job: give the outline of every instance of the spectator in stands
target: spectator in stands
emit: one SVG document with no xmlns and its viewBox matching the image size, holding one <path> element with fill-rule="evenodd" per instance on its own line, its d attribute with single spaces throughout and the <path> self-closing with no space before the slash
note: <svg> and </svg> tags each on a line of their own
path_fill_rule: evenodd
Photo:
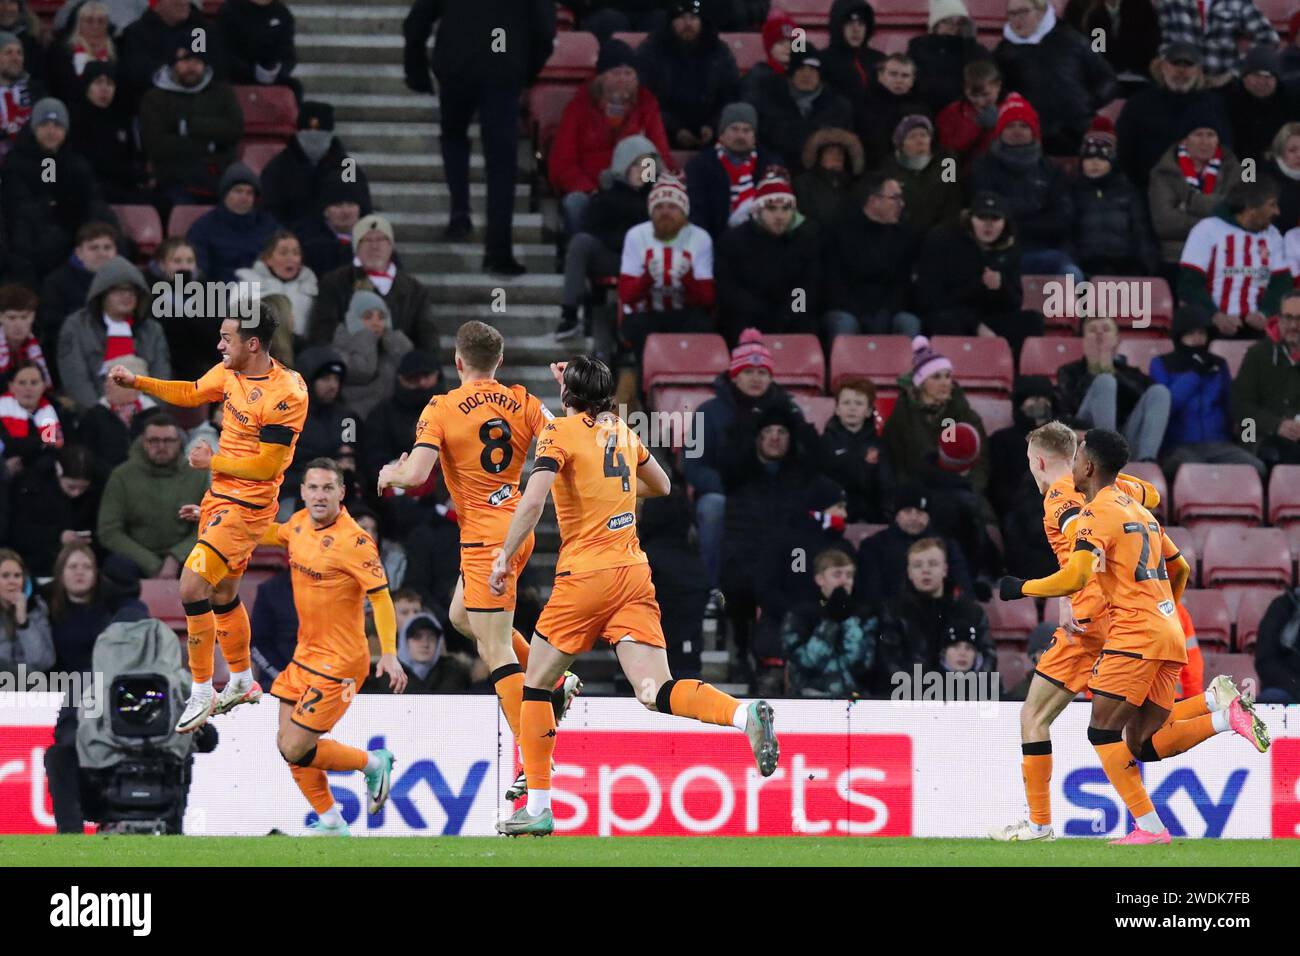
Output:
<svg viewBox="0 0 1300 956">
<path fill-rule="evenodd" d="M 1256 699 L 1261 703 L 1280 704 L 1300 704 L 1300 643 L 1296 640 L 1300 631 L 1300 595 L 1295 588 L 1280 595 L 1271 602 L 1259 625 L 1257 641 L 1254 652 L 1254 661 L 1261 687 Z M 0 586 L 4 583 L 3 572 L 6 566 L 0 563 Z"/>
<path fill-rule="evenodd" d="M 875 11 L 866 0 L 836 0 L 831 6 L 829 17 L 829 41 L 823 56 L 825 65 L 824 74 L 828 83 L 856 106 L 861 102 L 873 84 L 873 80 L 884 54 L 868 45 L 875 32 Z"/>
<path fill-rule="evenodd" d="M 83 410 L 91 408 L 101 396 L 101 370 L 125 355 L 138 354 L 145 360 L 154 376 L 163 379 L 171 378 L 171 361 L 163 327 L 148 314 L 149 290 L 139 269 L 119 256 L 109 261 L 96 273 L 89 290 L 85 306 L 66 319 L 60 332 L 58 344 L 58 364 L 63 391 Z"/>
<path fill-rule="evenodd" d="M 414 347 L 404 333 L 392 327 L 391 315 L 385 301 L 375 293 L 362 290 L 354 293 L 343 324 L 336 331 L 334 343 L 347 369 L 347 381 L 342 390 L 343 402 L 360 416 L 367 417 L 375 406 L 392 395 L 402 358 Z"/>
<path fill-rule="evenodd" d="M 30 124 L 18 136 L 14 148 L 6 155 L 0 174 L 4 212 L 12 256 L 28 264 L 27 270 L 42 279 L 65 261 L 72 251 L 77 230 L 89 220 L 115 222 L 115 216 L 104 200 L 89 162 L 66 145 L 69 122 L 67 108 L 57 100 L 46 98 L 34 105 Z M 59 172 L 54 178 L 49 175 L 51 167 Z"/>
<path fill-rule="evenodd" d="M 292 229 L 301 242 L 306 263 L 319 277 L 351 263 L 353 258 L 352 233 L 360 217 L 371 213 L 369 191 L 358 182 L 351 183 L 327 179 L 322 185 L 318 207 L 313 213 L 294 223 Z"/>
<path fill-rule="evenodd" d="M 881 175 L 901 183 L 904 194 L 904 219 L 918 233 L 926 233 L 957 218 L 962 209 L 962 191 L 955 178 L 947 172 L 945 161 L 948 157 L 936 151 L 934 141 L 934 127 L 929 118 L 918 113 L 902 117 L 893 134 L 893 151 L 880 168 Z"/>
<path fill-rule="evenodd" d="M 398 656 L 408 680 L 404 694 L 453 694 L 468 692 L 482 663 L 477 656 L 472 642 L 455 631 L 447 631 L 433 614 L 421 614 L 411 619 L 398 634 Z M 373 692 L 381 693 L 388 689 L 382 685 Z"/>
<path fill-rule="evenodd" d="M 298 131 L 283 150 L 270 160 L 261 174 L 264 210 L 281 223 L 290 224 L 312 215 L 319 207 L 329 185 L 351 179 L 361 209 L 368 213 L 372 207 L 368 182 L 365 172 L 348 153 L 340 139 L 334 134 L 335 124 L 334 108 L 328 102 L 306 101 L 301 104 L 298 115 Z M 257 0 L 243 0 L 251 4 Z"/>
<path fill-rule="evenodd" d="M 92 63 L 98 63 L 112 72 L 117 65 L 118 51 L 110 32 L 110 19 L 108 7 L 97 0 L 80 4 L 75 15 L 75 24 L 67 36 L 51 45 L 47 59 L 47 81 L 51 93 L 65 102 L 74 103 L 81 98 L 88 81 L 84 79 L 86 69 Z"/>
<path fill-rule="evenodd" d="M 622 345 L 639 364 L 646 337 L 655 332 L 698 333 L 713 331 L 713 322 L 707 311 L 714 305 L 713 244 L 707 232 L 689 222 L 689 202 L 684 183 L 668 174 L 660 174 L 648 197 L 649 221 L 634 226 L 625 236 L 620 267 L 618 293 L 621 321 L 618 331 Z"/>
<path fill-rule="evenodd" d="M 1274 222 L 1286 241 L 1288 233 L 1300 225 L 1300 122 L 1289 122 L 1282 125 L 1273 138 L 1268 152 L 1260 167 L 1263 178 L 1270 179 L 1278 186 L 1279 213 Z M 1300 260 L 1288 247 L 1287 256 L 1293 267 L 1293 275 L 1300 275 L 1300 269 L 1295 268 Z"/>
<path fill-rule="evenodd" d="M 1016 358 L 1026 337 L 1043 333 L 1042 315 L 1022 308 L 1021 253 L 1015 229 L 1008 217 L 1008 205 L 1001 195 L 993 192 L 980 192 L 958 221 L 930 233 L 918 258 L 914 290 L 924 326 L 930 335 L 1000 336 L 1007 339 Z"/>
<path fill-rule="evenodd" d="M 23 559 L 14 549 L 0 549 L 0 673 L 17 675 L 20 664 L 27 673 L 43 673 L 54 669 L 56 659 L 47 610 L 42 600 L 34 591 Z"/>
<path fill-rule="evenodd" d="M 44 96 L 44 85 L 30 74 L 26 67 L 23 41 L 12 33 L 0 32 L 0 160 L 15 146 L 18 134 L 28 125 L 34 104 Z"/>
<path fill-rule="evenodd" d="M 295 342 L 305 340 L 308 330 L 308 321 L 318 293 L 318 282 L 316 274 L 304 264 L 301 245 L 294 234 L 278 228 L 266 238 L 256 262 L 250 267 L 235 270 L 234 278 L 242 282 L 256 285 L 263 297 L 274 294 L 284 295 L 290 302 L 292 315 L 286 326 Z"/>
<path fill-rule="evenodd" d="M 718 243 L 716 269 L 721 331 L 730 344 L 737 342 L 743 329 L 754 328 L 765 334 L 816 333 L 821 277 L 821 240 L 816 228 L 799 212 L 789 181 L 779 175 L 770 175 L 760 183 L 748 220 L 726 231 Z"/>
<path fill-rule="evenodd" d="M 235 280 L 237 271 L 252 266 L 273 236 L 280 230 L 279 223 L 259 205 L 262 185 L 256 173 L 243 162 L 235 162 L 225 169 L 218 184 L 218 204 L 193 222 L 187 233 L 187 238 L 196 252 L 199 270 L 212 281 L 227 282 Z M 288 282 L 298 278 L 295 270 Z"/>
<path fill-rule="evenodd" d="M 1152 358 L 1149 375 L 1155 382 L 1168 388 L 1171 396 L 1170 420 L 1164 439 L 1162 466 L 1171 485 L 1180 466 L 1185 462 L 1204 462 L 1220 464 L 1249 464 L 1261 471 L 1261 479 L 1268 479 L 1263 463 L 1233 442 L 1230 427 L 1231 376 L 1225 359 L 1209 352 L 1209 341 L 1214 329 L 1211 312 L 1202 306 L 1187 304 L 1175 311 L 1172 326 L 1173 351 Z"/>
<path fill-rule="evenodd" d="M 1232 383 L 1232 396 L 1236 435 L 1243 446 L 1267 463 L 1300 464 L 1300 289 L 1292 289 L 1282 295 L 1277 316 L 1268 320 L 1264 337 L 1249 348 Z"/>
<path fill-rule="evenodd" d="M 590 315 L 585 326 L 579 320 L 578 309 L 586 297 L 588 280 L 617 277 L 624 239 L 629 230 L 646 219 L 648 198 L 661 165 L 661 159 L 652 142 L 644 136 L 636 135 L 621 140 L 614 150 L 610 168 L 601 174 L 598 191 L 592 196 L 579 231 L 571 238 L 565 251 L 564 284 L 560 324 L 555 333 L 556 340 L 562 341 L 589 333 Z M 596 347 L 608 354 L 613 354 L 613 335 L 610 331 Z"/>
<path fill-rule="evenodd" d="M 985 443 L 982 421 L 971 407 L 960 385 L 954 381 L 952 362 L 933 348 L 926 337 L 917 335 L 913 340 L 912 372 L 900 375 L 898 383 L 901 390 L 893 411 L 886 423 L 883 435 L 900 483 L 919 479 L 927 458 L 937 446 L 942 431 L 954 422 L 965 422 L 974 426 L 980 438 L 981 448 Z M 982 492 L 987 484 L 988 460 L 981 454 L 981 459 L 972 471 L 971 478 L 976 488 Z"/>
<path fill-rule="evenodd" d="M 1099 119 L 1085 136 L 1081 147 L 1079 175 L 1072 184 L 1073 226 L 1073 248 L 1075 257 L 1084 271 L 1090 275 L 1152 275 L 1158 267 L 1159 258 L 1143 194 L 1116 165 L 1116 136 L 1103 126 L 1109 124 Z"/>
<path fill-rule="evenodd" d="M 759 88 L 766 79 L 772 76 L 785 76 L 788 71 L 795 31 L 800 29 L 784 10 L 772 9 L 761 30 L 761 38 L 766 59 L 754 65 L 745 75 L 740 86 L 740 99 L 751 104 L 757 103 Z M 803 38 L 806 43 L 806 33 Z"/>
<path fill-rule="evenodd" d="M 1062 18 L 1091 42 L 1099 29 L 1106 42 L 1101 53 L 1121 81 L 1143 82 L 1159 49 L 1161 36 L 1159 23 L 1151 0 L 1068 0 Z"/>
<path fill-rule="evenodd" d="M 1100 428 L 1122 431 L 1131 448 L 1133 461 L 1155 461 L 1163 443 L 1170 415 L 1171 397 L 1168 387 L 1153 382 L 1149 376 L 1127 362 L 1127 358 L 1119 352 L 1120 336 L 1117 321 L 1106 315 L 1086 317 L 1082 323 L 1083 357 L 1059 367 L 1057 381 L 1063 408 L 1070 413 L 1087 416 Z"/>
<path fill-rule="evenodd" d="M 1003 675 L 1004 686 L 1001 699 L 1009 701 L 1025 701 L 1035 676 L 1035 668 L 1041 657 L 1052 644 L 1057 623 L 1050 621 L 1038 624 L 1030 633 L 1027 640 L 1025 655 L 1028 663 L 1023 678 L 1014 686 L 1007 686 L 1007 676 Z"/>
<path fill-rule="evenodd" d="M 1231 127 L 1223 99 L 1206 87 L 1200 51 L 1193 45 L 1185 42 L 1173 42 L 1165 45 L 1160 57 L 1151 68 L 1152 84 L 1126 101 L 1117 120 L 1116 128 L 1119 142 L 1119 163 L 1126 174 L 1139 188 L 1146 188 L 1153 169 L 1167 150 L 1185 136 L 1188 131 L 1202 126 L 1217 130 L 1221 137 L 1230 136 Z"/>
<path fill-rule="evenodd" d="M 547 169 L 552 188 L 562 197 L 561 211 L 567 235 L 579 232 L 592 193 L 598 188 L 600 173 L 609 167 L 616 143 L 629 136 L 642 134 L 652 142 L 664 163 L 672 170 L 671 151 L 656 98 L 638 79 L 636 54 L 623 42 L 611 39 L 601 45 L 596 77 L 576 94 L 565 109 L 548 158 Z"/>
<path fill-rule="evenodd" d="M 24 50 L 24 58 L 34 76 L 43 77 L 45 64 L 44 50 L 42 44 L 42 27 L 39 19 L 33 11 L 28 7 L 27 0 L 0 0 L 0 31 L 13 34 L 19 38 Z M 74 4 L 65 4 L 58 12 L 63 13 Z"/>
<path fill-rule="evenodd" d="M 899 510 L 894 523 L 884 530 L 863 540 L 859 548 L 857 578 L 860 596 L 882 610 L 888 620 L 891 605 L 896 618 L 901 609 L 915 603 L 921 594 L 939 599 L 948 591 L 951 596 L 971 594 L 971 585 L 960 550 L 954 543 L 937 536 L 929 530 L 928 499 L 919 486 L 909 485 L 900 490 Z M 937 629 L 917 634 L 938 635 Z"/>
<path fill-rule="evenodd" d="M 752 102 L 757 110 L 759 143 L 780 156 L 793 173 L 802 161 L 803 146 L 816 130 L 828 127 L 848 128 L 852 125 L 853 111 L 847 98 L 823 82 L 823 61 L 821 52 L 810 46 L 804 52 L 792 52 L 787 74 L 769 76 L 760 84 Z"/>
<path fill-rule="evenodd" d="M 258 681 L 267 686 L 267 681 L 273 681 L 292 659 L 297 644 L 299 621 L 293 599 L 291 571 L 286 567 L 260 583 L 257 588 L 250 617 L 250 649 L 252 662 L 256 669 Z"/>
<path fill-rule="evenodd" d="M 54 563 L 52 578 L 47 589 L 50 630 L 56 654 L 55 670 L 62 673 L 86 673 L 92 671 L 92 652 L 97 639 L 109 622 L 110 612 L 101 594 L 99 565 L 94 550 L 88 541 L 79 539 L 65 544 L 60 550 Z"/>
<path fill-rule="evenodd" d="M 420 414 L 438 389 L 441 377 L 439 365 L 433 355 L 417 348 L 405 354 L 399 363 L 395 388 L 392 396 L 380 402 L 365 420 L 362 447 L 362 467 L 365 472 L 377 474 L 383 465 L 398 458 L 405 451 L 409 451 L 412 437 Z"/>
<path fill-rule="evenodd" d="M 1300 104 L 1280 86 L 1280 57 L 1276 48 L 1257 46 L 1249 51 L 1242 62 L 1240 77 L 1234 79 L 1221 90 L 1233 128 L 1232 139 L 1234 150 L 1239 159 L 1254 159 L 1258 165 L 1263 165 L 1272 140 L 1282 125 L 1300 113 Z"/>
<path fill-rule="evenodd" d="M 896 483 L 887 448 L 878 431 L 875 412 L 876 386 L 867 378 L 847 378 L 835 386 L 835 411 L 821 434 L 822 471 L 845 489 L 848 523 L 886 523 L 893 508 L 893 496 Z"/>
<path fill-rule="evenodd" d="M 668 141 L 676 147 L 687 150 L 701 149 L 711 145 L 719 128 L 718 118 L 722 108 L 734 98 L 739 81 L 739 71 L 729 46 L 720 37 L 701 0 L 674 0 L 669 9 L 671 18 L 667 24 L 649 35 L 638 49 L 647 86 L 658 99 Z"/>
<path fill-rule="evenodd" d="M 1198 125 L 1188 130 L 1180 141 L 1169 147 L 1151 172 L 1148 190 L 1148 201 L 1155 232 L 1160 242 L 1164 273 L 1174 276 L 1189 234 L 1197 223 L 1211 215 L 1227 199 L 1229 188 L 1241 179 L 1241 167 L 1234 154 L 1222 145 L 1219 131 L 1207 125 Z"/>
<path fill-rule="evenodd" d="M 1003 39 L 996 49 L 995 56 L 1008 86 L 1026 99 L 1041 117 L 1043 150 L 1052 155 L 1075 155 L 1093 115 L 1120 93 L 1115 73 L 1108 62 L 1092 49 L 1091 43 L 1066 23 L 1057 21 L 1055 10 L 1047 0 L 1009 0 L 1007 11 L 1008 21 L 1003 29 Z"/>
<path fill-rule="evenodd" d="M 97 485 L 107 484 L 112 471 L 128 459 L 133 442 L 142 435 L 145 425 L 161 411 L 152 397 L 117 384 L 105 375 L 102 386 L 104 394 L 94 406 L 83 414 L 77 424 L 76 440 L 92 457 L 92 477 Z M 147 375 L 150 369 L 139 355 L 126 355 L 116 362 L 137 375 Z"/>
<path fill-rule="evenodd" d="M 160 66 L 153 77 L 154 86 L 144 94 L 139 114 L 140 134 L 143 152 L 152 166 L 159 189 L 165 199 L 174 204 L 210 203 L 219 198 L 218 187 L 224 169 L 233 162 L 244 127 L 242 109 L 231 85 L 217 78 L 206 52 L 191 51 L 187 46 L 175 47 L 170 67 Z M 185 0 L 161 0 L 161 4 L 175 4 Z"/>
<path fill-rule="evenodd" d="M 814 581 L 819 592 L 817 599 L 800 602 L 785 615 L 781 634 L 789 693 L 807 698 L 863 698 L 871 696 L 879 680 L 876 672 L 879 619 L 868 606 L 853 600 L 855 569 L 852 558 L 838 550 L 832 549 L 817 554 L 813 562 Z"/>
<path fill-rule="evenodd" d="M 992 673 L 996 668 L 996 651 L 990 635 L 988 619 L 983 609 L 966 595 L 954 579 L 942 539 L 927 536 L 911 544 L 906 553 L 906 581 L 885 603 L 882 611 L 879 649 L 885 674 L 911 677 L 918 664 L 923 672 L 970 669 Z M 964 653 L 953 653 L 953 647 L 969 644 Z M 913 685 L 913 693 L 919 697 L 921 689 Z M 968 660 L 972 650 L 976 660 Z"/>
<path fill-rule="evenodd" d="M 994 141 L 987 155 L 974 161 L 969 185 L 976 192 L 992 191 L 1003 196 L 1022 247 L 1022 271 L 1027 274 L 1073 274 L 1078 282 L 1085 277 L 1067 253 L 1073 212 L 1068 184 L 1061 170 L 1044 156 L 1038 112 L 1018 94 L 1010 94 L 1000 107 Z M 1035 0 L 1012 0 L 1013 5 L 1024 3 L 1027 7 Z"/>
<path fill-rule="evenodd" d="M 146 269 L 146 276 L 152 296 L 148 311 L 151 316 L 171 316 L 161 320 L 170 360 L 176 379 L 195 381 L 221 360 L 216 348 L 222 320 L 220 316 L 196 315 L 192 303 L 187 313 L 185 283 L 204 279 L 197 266 L 197 252 L 185 237 L 169 237 L 161 243 Z"/>
<path fill-rule="evenodd" d="M 672 673 L 698 677 L 701 669 L 702 624 L 709 595 L 708 577 L 700 553 L 699 542 L 691 532 L 692 507 L 685 491 L 685 484 L 674 479 L 673 490 L 668 496 L 645 500 L 637 524 L 638 536 L 648 559 L 661 610 L 662 621 Z"/>
<path fill-rule="evenodd" d="M 151 7 L 120 33 L 121 71 L 119 75 L 127 102 L 136 104 L 158 83 L 157 74 L 177 61 L 177 50 L 184 49 L 192 56 L 199 55 L 220 75 L 223 71 L 224 61 L 217 32 L 198 7 L 187 0 L 151 0 Z M 204 48 L 199 49 L 198 40 L 201 36 Z M 172 124 L 167 128 L 172 132 L 176 126 Z"/>
<path fill-rule="evenodd" d="M 144 204 L 153 198 L 141 188 L 142 170 L 138 154 L 133 117 L 125 111 L 116 95 L 117 89 L 113 65 L 92 60 L 86 67 L 69 100 L 70 127 L 68 141 L 70 147 L 89 162 L 108 203 Z"/>
<path fill-rule="evenodd" d="M 228 65 L 230 82 L 238 84 L 288 87 L 301 104 L 303 94 L 301 83 L 291 75 L 297 64 L 295 45 L 295 20 L 288 6 L 280 0 L 225 0 L 217 14 L 216 24 Z"/>
<path fill-rule="evenodd" d="M 297 356 L 298 370 L 307 384 L 310 395 L 309 412 L 298 440 L 295 462 L 286 473 L 284 489 L 296 495 L 304 474 L 306 462 L 318 457 L 337 457 L 350 420 L 353 432 L 360 418 L 342 399 L 342 388 L 348 377 L 349 370 L 340 353 L 333 346 L 312 346 Z"/>
<path fill-rule="evenodd" d="M 181 506 L 198 503 L 206 491 L 210 474 L 190 467 L 182 455 L 182 433 L 169 415 L 159 414 L 149 420 L 140 438 L 133 442 L 126 462 L 113 470 L 105 488 L 98 515 L 97 540 L 104 549 L 130 559 L 139 567 L 143 576 L 176 579 L 197 538 L 195 523 L 179 517 Z"/>
<path fill-rule="evenodd" d="M 91 220 L 77 230 L 72 252 L 67 261 L 49 273 L 41 287 L 41 293 L 37 310 L 37 328 L 38 336 L 47 350 L 54 351 L 63 321 L 85 303 L 94 274 L 106 263 L 115 257 L 118 251 L 119 233 L 111 224 Z"/>
<path fill-rule="evenodd" d="M 100 498 L 99 489 L 91 482 L 92 470 L 90 455 L 79 445 L 67 444 L 54 455 L 42 456 L 12 481 L 12 517 L 10 539 L 20 543 L 33 574 L 41 578 L 49 575 L 59 550 L 70 541 L 91 539 L 96 524 Z"/>
<path fill-rule="evenodd" d="M 649 32 L 659 29 L 666 22 L 667 14 L 663 7 L 662 0 L 578 0 L 565 4 L 573 9 L 578 18 L 579 29 L 593 33 L 603 43 L 615 32 Z"/>
<path fill-rule="evenodd" d="M 1056 391 L 1049 377 L 1038 375 L 1020 375 L 1014 382 L 1011 400 L 1013 423 L 993 433 L 989 438 L 990 479 L 988 485 L 989 498 L 997 515 L 1002 517 L 1028 493 L 1025 484 L 1031 479 L 1026 455 L 1027 437 L 1030 432 L 1055 418 L 1059 411 Z"/>
<path fill-rule="evenodd" d="M 916 90 L 926 104 L 931 115 L 935 115 L 963 96 L 965 68 L 973 62 L 991 62 L 991 54 L 976 38 L 976 28 L 964 0 L 929 0 L 928 33 L 914 37 L 909 42 L 907 52 L 915 64 L 918 73 Z"/>
<path fill-rule="evenodd" d="M 869 166 L 876 167 L 883 163 L 896 147 L 893 142 L 894 134 L 903 120 L 914 115 L 928 116 L 929 110 L 915 87 L 916 65 L 906 54 L 894 53 L 882 60 L 877 67 L 876 80 L 856 106 L 854 122 L 856 130 L 862 141 Z"/>
<path fill-rule="evenodd" d="M 773 359 L 758 330 L 745 330 L 732 352 L 728 372 L 717 377 L 713 382 L 714 397 L 699 405 L 699 455 L 685 457 L 684 467 L 686 479 L 694 491 L 696 507 L 695 518 L 699 534 L 701 553 L 712 589 L 711 604 L 720 608 L 720 594 L 717 590 L 721 575 L 724 518 L 726 505 L 724 473 L 728 459 L 748 451 L 759 417 L 769 412 L 782 412 L 795 422 L 799 436 L 806 436 L 808 426 L 789 393 L 773 381 Z"/>
<path fill-rule="evenodd" d="M 393 326 L 406 334 L 417 347 L 436 355 L 440 349 L 439 333 L 433 317 L 430 289 L 394 262 L 394 234 L 392 225 L 384 216 L 372 214 L 359 220 L 353 230 L 352 244 L 355 254 L 352 263 L 321 276 L 318 285 L 319 294 L 309 320 L 308 340 L 312 345 L 332 342 L 336 329 L 343 321 L 353 293 L 359 289 L 375 291 L 384 299 L 390 310 Z"/>
<path fill-rule="evenodd" d="M 53 384 L 48 365 L 41 346 L 32 329 L 36 317 L 37 297 L 30 289 L 20 284 L 8 283 L 0 287 L 0 391 L 5 388 L 13 374 L 20 366 L 31 363 L 37 366 L 47 387 Z"/>
<path fill-rule="evenodd" d="M 1195 0 L 1155 0 L 1162 38 L 1167 42 L 1182 41 L 1194 46 L 1203 54 L 1205 71 L 1211 86 L 1219 87 L 1230 81 L 1239 59 L 1238 36 L 1248 37 L 1254 44 L 1275 45 L 1280 41 L 1277 34 L 1252 0 L 1215 0 L 1214 8 L 1207 4 L 1203 15 Z"/>
<path fill-rule="evenodd" d="M 26 358 L 19 362 L 12 371 L 6 390 L 0 397 L 0 440 L 3 444 L 4 465 L 11 477 L 38 464 L 40 458 L 51 455 L 63 444 L 63 431 L 57 411 L 47 396 L 47 387 L 43 367 Z"/>
<path fill-rule="evenodd" d="M 865 155 L 859 138 L 847 129 L 825 128 L 813 133 L 803 147 L 803 165 L 806 171 L 795 176 L 794 188 L 800 210 L 826 234 L 861 207 L 867 198 L 861 178 L 865 168 Z"/>
<path fill-rule="evenodd" d="M 997 139 L 996 128 L 1000 112 L 999 105 L 1002 95 L 1001 77 L 995 62 L 988 60 L 974 60 L 964 67 L 962 73 L 962 97 L 950 103 L 939 112 L 936 121 L 936 129 L 940 147 L 957 157 L 964 178 L 973 161 L 985 155 Z"/>
<path fill-rule="evenodd" d="M 898 181 L 873 173 L 864 177 L 863 188 L 867 196 L 860 215 L 850 215 L 826 235 L 824 278 L 828 311 L 822 318 L 823 334 L 828 341 L 841 334 L 915 334 L 920 331 L 921 321 L 908 310 L 911 276 L 919 245 L 917 233 L 901 219 L 904 207 L 903 189 Z"/>
<path fill-rule="evenodd" d="M 779 162 L 768 149 L 756 146 L 758 117 L 755 108 L 748 103 L 739 102 L 726 105 L 720 113 L 718 140 L 712 147 L 701 149 L 686 163 L 684 171 L 692 210 L 692 221 L 706 230 L 716 242 L 728 228 L 745 222 L 748 218 L 758 184 Z"/>
</svg>

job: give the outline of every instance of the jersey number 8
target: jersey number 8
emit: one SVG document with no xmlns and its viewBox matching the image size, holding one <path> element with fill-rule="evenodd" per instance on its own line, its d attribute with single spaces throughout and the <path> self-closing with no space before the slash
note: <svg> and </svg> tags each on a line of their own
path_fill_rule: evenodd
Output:
<svg viewBox="0 0 1300 956">
<path fill-rule="evenodd" d="M 504 419 L 494 418 L 484 423 L 480 428 L 479 436 L 484 446 L 480 459 L 482 469 L 491 474 L 497 474 L 509 467 L 513 457 L 513 448 L 511 444 L 512 434 L 509 425 Z M 496 450 L 501 452 L 501 461 L 493 461 Z M 501 434 L 497 437 L 493 437 L 492 433 L 495 428 Z"/>
</svg>

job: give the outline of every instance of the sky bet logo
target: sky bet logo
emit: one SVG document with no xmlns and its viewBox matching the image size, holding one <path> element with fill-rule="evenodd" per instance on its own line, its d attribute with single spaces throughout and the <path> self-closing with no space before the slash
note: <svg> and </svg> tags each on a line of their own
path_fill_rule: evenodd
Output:
<svg viewBox="0 0 1300 956">
<path fill-rule="evenodd" d="M 1186 794 L 1205 825 L 1203 837 L 1217 838 L 1222 836 L 1248 776 L 1247 769 L 1236 769 L 1229 774 L 1219 795 L 1211 794 L 1193 769 L 1184 767 L 1171 772 L 1149 794 L 1155 809 L 1173 837 L 1187 837 L 1188 829 L 1170 806 L 1179 795 Z M 1084 767 L 1073 771 L 1064 780 L 1063 789 L 1066 799 L 1076 807 L 1089 812 L 1087 816 L 1076 816 L 1067 820 L 1064 831 L 1067 836 L 1094 837 L 1107 834 L 1129 832 L 1135 821 L 1115 794 L 1102 768 Z"/>
</svg>

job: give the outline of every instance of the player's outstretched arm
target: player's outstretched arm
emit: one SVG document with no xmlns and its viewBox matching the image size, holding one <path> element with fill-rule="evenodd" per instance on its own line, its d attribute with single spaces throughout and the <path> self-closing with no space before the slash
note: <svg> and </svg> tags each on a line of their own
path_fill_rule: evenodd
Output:
<svg viewBox="0 0 1300 956">
<path fill-rule="evenodd" d="M 162 401 L 180 407 L 194 407 L 224 397 L 220 377 L 210 372 L 197 381 L 166 380 L 137 375 L 120 365 L 110 368 L 109 378 L 122 387 L 134 388 Z"/>
<path fill-rule="evenodd" d="M 426 482 L 439 457 L 439 450 L 426 445 L 417 445 L 411 452 L 405 453 L 396 461 L 383 466 L 380 471 L 378 481 L 378 491 L 381 495 L 387 487 L 409 488 L 418 487 Z"/>
<path fill-rule="evenodd" d="M 638 483 L 637 494 L 638 498 L 651 498 L 669 495 L 671 488 L 671 483 L 669 477 L 657 460 L 651 454 L 637 469 L 637 477 Z"/>
<path fill-rule="evenodd" d="M 540 468 L 534 468 L 513 516 L 504 542 L 495 559 L 489 579 L 489 587 L 494 593 L 502 594 L 511 559 L 529 534 L 534 530 L 543 510 L 548 495 L 556 477 L 556 471 Z"/>
<path fill-rule="evenodd" d="M 1063 597 L 1081 590 L 1092 576 L 1095 554 L 1090 548 L 1073 551 L 1067 564 L 1051 576 L 1026 581 L 1008 576 L 1001 579 L 999 586 L 1001 600 L 1014 600 L 1023 597 Z"/>
</svg>

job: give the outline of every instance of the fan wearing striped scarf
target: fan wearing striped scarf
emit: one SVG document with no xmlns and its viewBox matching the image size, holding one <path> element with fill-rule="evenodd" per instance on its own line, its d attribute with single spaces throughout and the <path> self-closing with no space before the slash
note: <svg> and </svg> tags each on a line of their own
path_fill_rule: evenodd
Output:
<svg viewBox="0 0 1300 956">
<path fill-rule="evenodd" d="M 28 362 L 38 365 L 47 388 L 53 384 L 40 344 L 32 332 L 38 301 L 36 294 L 24 286 L 14 283 L 0 285 L 0 335 L 0 384 L 6 382 L 19 365 Z"/>
<path fill-rule="evenodd" d="M 0 397 L 0 429 L 3 433 L 5 464 L 12 476 L 43 450 L 62 447 L 63 441 L 62 428 L 55 408 L 45 396 L 46 386 L 42 369 L 32 361 L 20 363 L 11 378 L 8 389 Z"/>
</svg>

